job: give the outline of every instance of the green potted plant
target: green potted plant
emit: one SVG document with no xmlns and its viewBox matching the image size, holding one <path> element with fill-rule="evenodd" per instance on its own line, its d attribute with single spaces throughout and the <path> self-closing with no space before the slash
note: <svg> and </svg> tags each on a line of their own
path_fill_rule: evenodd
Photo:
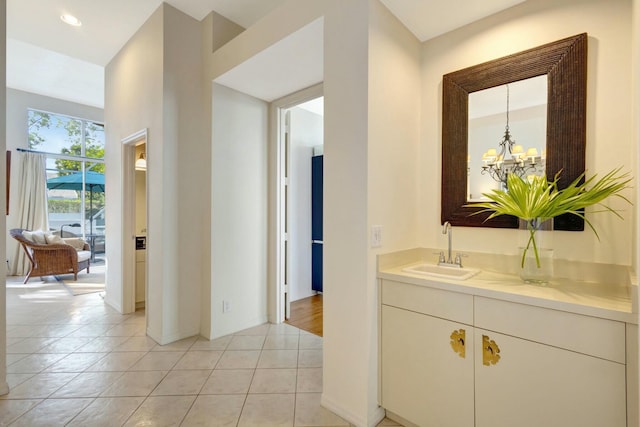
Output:
<svg viewBox="0 0 640 427">
<path fill-rule="evenodd" d="M 608 211 L 622 218 L 617 211 L 601 203 L 610 196 L 618 197 L 631 204 L 629 200 L 621 194 L 632 180 L 627 173 L 621 173 L 621 168 L 617 168 L 596 181 L 596 175 L 580 183 L 586 175 L 583 173 L 564 189 L 558 189 L 559 171 L 551 182 L 545 176 L 535 176 L 527 179 L 523 179 L 513 174 L 507 176 L 507 190 L 493 190 L 489 193 L 482 193 L 491 201 L 469 204 L 468 207 L 484 208 L 474 214 L 485 212 L 491 212 L 487 220 L 501 215 L 511 215 L 518 218 L 526 225 L 527 239 L 521 254 L 521 269 L 525 268 L 529 251 L 533 250 L 535 261 L 535 268 L 541 269 L 541 258 L 536 235 L 544 223 L 560 215 L 567 214 L 575 215 L 584 219 L 585 223 L 592 229 L 598 239 L 598 234 L 592 223 L 585 217 L 584 208 L 598 204 L 604 208 L 596 212 Z M 535 273 L 533 279 L 522 278 L 526 281 L 545 283 L 549 278 L 536 279 Z"/>
</svg>

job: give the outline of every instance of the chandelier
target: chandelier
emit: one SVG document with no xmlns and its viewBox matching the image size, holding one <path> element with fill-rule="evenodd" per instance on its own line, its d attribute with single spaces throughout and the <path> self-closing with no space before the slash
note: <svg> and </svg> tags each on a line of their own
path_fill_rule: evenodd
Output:
<svg viewBox="0 0 640 427">
<path fill-rule="evenodd" d="M 510 132 L 509 125 L 509 86 L 507 83 L 506 88 L 507 92 L 506 115 L 506 123 L 504 135 L 499 145 L 498 149 L 491 148 L 483 154 L 482 159 L 483 164 L 481 174 L 487 174 L 496 181 L 501 183 L 503 188 L 507 189 L 507 178 L 509 174 L 515 174 L 523 179 L 527 173 L 534 174 L 540 166 L 543 170 L 546 157 L 545 149 L 540 155 L 535 147 L 529 148 L 525 151 L 522 145 L 517 145 Z"/>
</svg>

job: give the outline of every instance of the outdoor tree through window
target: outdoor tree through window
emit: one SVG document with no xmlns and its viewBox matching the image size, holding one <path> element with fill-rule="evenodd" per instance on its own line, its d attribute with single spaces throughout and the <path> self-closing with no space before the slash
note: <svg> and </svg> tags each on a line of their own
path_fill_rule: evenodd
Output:
<svg viewBox="0 0 640 427">
<path fill-rule="evenodd" d="M 105 170 L 104 157 L 105 137 L 103 124 L 81 119 L 37 110 L 28 110 L 28 131 L 29 149 L 46 153 L 49 220 L 51 231 L 63 234 L 65 238 L 71 234 L 86 236 L 95 245 L 101 245 L 103 251 L 105 230 L 104 215 L 104 174 Z"/>
</svg>

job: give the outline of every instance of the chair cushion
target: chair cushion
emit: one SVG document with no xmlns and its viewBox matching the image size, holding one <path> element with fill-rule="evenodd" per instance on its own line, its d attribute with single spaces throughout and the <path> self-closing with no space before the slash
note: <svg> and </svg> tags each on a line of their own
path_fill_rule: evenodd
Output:
<svg viewBox="0 0 640 427">
<path fill-rule="evenodd" d="M 84 246 L 86 242 L 82 239 L 80 238 L 62 238 L 63 242 L 75 248 L 76 250 L 81 251 L 84 249 Z"/>
<path fill-rule="evenodd" d="M 46 243 L 49 244 L 65 244 L 65 242 L 60 236 L 51 234 L 47 234 L 45 235 Z"/>
<path fill-rule="evenodd" d="M 27 231 L 26 230 L 21 233 L 23 234 L 24 238 L 31 242 L 36 243 L 40 245 L 45 245 L 47 244 L 47 240 L 46 235 L 52 233 L 45 233 L 45 232 L 41 230 Z"/>
<path fill-rule="evenodd" d="M 81 262 L 87 260 L 91 257 L 91 251 L 78 251 L 78 262 Z"/>
<path fill-rule="evenodd" d="M 44 231 L 40 230 L 36 230 L 32 232 L 33 241 L 38 244 L 47 244 L 46 239 Z"/>
</svg>

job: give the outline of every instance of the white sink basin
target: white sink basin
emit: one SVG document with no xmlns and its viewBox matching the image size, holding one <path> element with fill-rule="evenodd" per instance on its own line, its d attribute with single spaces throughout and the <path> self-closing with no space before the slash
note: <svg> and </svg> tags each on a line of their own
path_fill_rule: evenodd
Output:
<svg viewBox="0 0 640 427">
<path fill-rule="evenodd" d="M 460 280 L 465 280 L 477 274 L 481 270 L 466 268 L 459 268 L 435 265 L 426 263 L 424 264 L 420 264 L 409 267 L 403 269 L 404 272 L 444 278 Z"/>
</svg>

